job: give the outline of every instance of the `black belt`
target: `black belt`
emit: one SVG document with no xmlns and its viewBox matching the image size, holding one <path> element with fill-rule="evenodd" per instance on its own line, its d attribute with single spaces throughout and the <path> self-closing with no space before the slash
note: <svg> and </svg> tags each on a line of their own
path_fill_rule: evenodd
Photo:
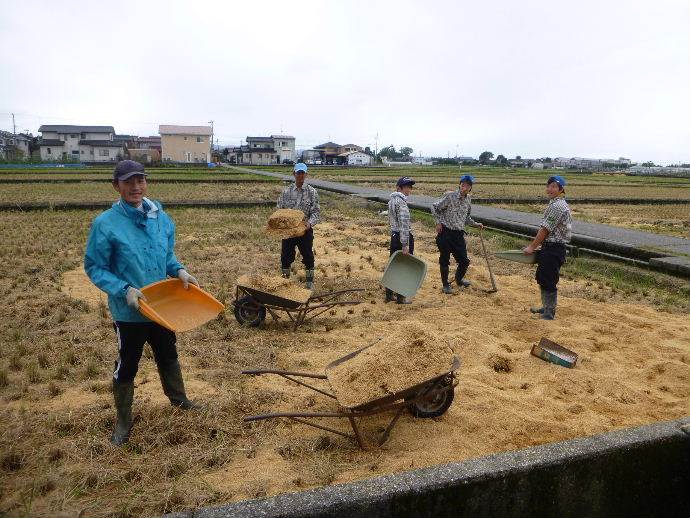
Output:
<svg viewBox="0 0 690 518">
<path fill-rule="evenodd" d="M 561 247 L 565 248 L 565 243 L 548 242 L 544 242 L 542 245 L 542 247 Z"/>
</svg>

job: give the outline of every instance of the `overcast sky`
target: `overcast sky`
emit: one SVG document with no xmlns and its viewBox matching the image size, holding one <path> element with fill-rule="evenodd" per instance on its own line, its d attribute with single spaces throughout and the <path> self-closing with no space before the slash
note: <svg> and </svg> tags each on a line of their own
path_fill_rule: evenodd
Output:
<svg viewBox="0 0 690 518">
<path fill-rule="evenodd" d="M 113 125 L 118 133 L 157 135 L 158 124 L 202 125 L 213 119 L 220 144 L 237 145 L 248 135 L 290 134 L 296 137 L 298 147 L 310 147 L 329 140 L 374 147 L 378 133 L 378 147 L 407 145 L 423 155 L 477 155 L 485 149 L 511 157 L 572 156 L 606 158 L 624 157 L 666 163 L 690 161 L 690 4 L 687 0 L 545 1 L 294 1 L 229 2 L 183 1 L 2 1 L 0 15 L 0 129 L 12 130 L 11 112 L 16 113 L 17 129 L 35 133 L 41 124 Z"/>
</svg>

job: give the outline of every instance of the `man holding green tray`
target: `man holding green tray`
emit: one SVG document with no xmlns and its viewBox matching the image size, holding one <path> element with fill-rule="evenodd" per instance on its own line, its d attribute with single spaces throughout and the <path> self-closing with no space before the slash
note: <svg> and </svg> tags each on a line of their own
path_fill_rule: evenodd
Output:
<svg viewBox="0 0 690 518">
<path fill-rule="evenodd" d="M 407 204 L 407 197 L 411 194 L 413 186 L 415 182 L 411 177 L 405 176 L 399 179 L 396 184 L 396 191 L 391 193 L 388 205 L 388 214 L 391 231 L 391 235 L 389 251 L 391 255 L 400 249 L 402 253 L 412 255 L 414 252 L 414 237 L 411 231 L 411 221 L 409 208 Z M 396 294 L 391 290 L 386 288 L 385 302 L 390 302 L 395 298 L 397 304 L 409 304 L 410 302 L 402 295 Z"/>
<path fill-rule="evenodd" d="M 542 319 L 551 320 L 555 318 L 557 302 L 557 285 L 559 281 L 559 271 L 565 261 L 566 253 L 566 244 L 570 242 L 572 234 L 572 219 L 571 212 L 565 198 L 565 190 L 566 180 L 558 175 L 548 177 L 546 191 L 549 201 L 537 234 L 533 241 L 523 249 L 523 253 L 528 255 L 536 252 L 537 268 L 535 277 L 540 287 L 542 304 L 541 308 L 531 308 L 531 312 L 541 315 Z M 541 249 L 537 249 L 541 244 Z"/>
<path fill-rule="evenodd" d="M 188 409 L 197 407 L 186 395 L 176 347 L 175 333 L 144 317 L 139 311 L 139 299 L 146 300 L 139 288 L 170 277 L 179 278 L 187 290 L 190 283 L 198 285 L 197 280 L 186 271 L 175 255 L 175 225 L 159 202 L 146 198 L 147 182 L 143 164 L 130 160 L 118 162 L 113 175 L 113 186 L 121 198 L 110 208 L 95 218 L 88 240 L 84 261 L 86 273 L 95 285 L 108 294 L 108 302 L 118 342 L 118 358 L 115 364 L 112 387 L 117 413 L 117 420 L 111 439 L 112 444 L 119 446 L 128 441 L 132 423 L 132 409 L 134 382 L 144 345 L 147 341 L 152 348 L 164 391 L 173 406 Z"/>
</svg>

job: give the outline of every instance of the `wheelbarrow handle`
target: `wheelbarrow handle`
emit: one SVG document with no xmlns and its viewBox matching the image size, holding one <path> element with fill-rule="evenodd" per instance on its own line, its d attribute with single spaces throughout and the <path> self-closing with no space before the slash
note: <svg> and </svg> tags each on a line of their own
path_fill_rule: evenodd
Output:
<svg viewBox="0 0 690 518">
<path fill-rule="evenodd" d="M 303 377 L 307 378 L 322 379 L 327 379 L 327 376 L 323 374 L 306 373 L 302 372 L 290 371 L 271 369 L 250 369 L 241 371 L 242 374 L 251 375 L 273 374 L 282 375 L 289 375 Z"/>
</svg>

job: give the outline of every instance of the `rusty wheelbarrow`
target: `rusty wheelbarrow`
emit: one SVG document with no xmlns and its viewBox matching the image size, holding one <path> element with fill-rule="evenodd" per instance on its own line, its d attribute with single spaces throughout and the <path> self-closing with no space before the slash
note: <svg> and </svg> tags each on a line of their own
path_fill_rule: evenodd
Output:
<svg viewBox="0 0 690 518">
<path fill-rule="evenodd" d="M 305 302 L 296 301 L 284 298 L 246 286 L 237 285 L 233 304 L 235 318 L 240 324 L 252 327 L 257 327 L 265 320 L 267 312 L 276 320 L 280 319 L 279 312 L 285 312 L 293 324 L 293 330 L 296 330 L 299 326 L 326 311 L 336 306 L 357 305 L 362 301 L 354 300 L 340 300 L 343 295 L 366 291 L 361 288 L 336 291 L 313 295 Z"/>
<path fill-rule="evenodd" d="M 441 416 L 448 410 L 454 399 L 454 390 L 457 385 L 456 372 L 462 364 L 457 356 L 453 356 L 448 370 L 432 378 L 400 391 L 353 407 L 346 407 L 339 403 L 339 410 L 331 412 L 284 412 L 247 416 L 243 421 L 248 422 L 278 418 L 285 418 L 354 440 L 363 449 L 368 449 L 355 419 L 387 412 L 394 412 L 393 417 L 378 440 L 378 446 L 383 445 L 403 412 L 407 410 L 416 418 L 431 418 Z M 307 378 L 321 380 L 328 380 L 328 371 L 334 367 L 348 361 L 372 345 L 370 345 L 345 356 L 329 364 L 325 370 L 326 374 L 320 374 L 268 369 L 243 370 L 242 374 L 253 375 L 275 374 L 337 401 L 337 396 L 330 392 L 302 381 L 296 378 Z M 322 418 L 334 418 L 347 419 L 352 429 L 353 434 L 311 421 Z"/>
</svg>

